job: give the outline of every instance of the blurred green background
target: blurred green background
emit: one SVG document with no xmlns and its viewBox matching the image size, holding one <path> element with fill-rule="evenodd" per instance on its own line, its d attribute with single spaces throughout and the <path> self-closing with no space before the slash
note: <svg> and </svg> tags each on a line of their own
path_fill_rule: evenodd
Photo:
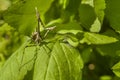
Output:
<svg viewBox="0 0 120 80">
<path fill-rule="evenodd" d="M 119 30 L 119 18 L 120 9 L 119 5 L 120 1 L 119 0 L 113 1 L 115 0 L 95 0 L 93 4 L 92 0 L 64 0 L 51 0 L 49 1 L 42 5 L 37 4 L 37 2 L 33 3 L 38 5 L 36 6 L 40 6 L 39 10 L 41 13 L 41 17 L 46 25 L 49 26 L 51 25 L 66 26 L 67 24 L 68 28 L 71 24 L 69 23 L 75 20 L 77 24 L 80 24 L 80 29 L 87 32 L 102 34 L 120 39 Z M 33 5 L 31 3 L 30 5 L 31 1 L 23 0 L 0 0 L 0 68 L 10 56 L 10 55 L 14 52 L 23 44 L 26 39 L 26 36 L 30 36 L 34 30 L 36 26 L 37 23 Z M 120 43 L 119 41 L 115 43 L 105 44 L 101 45 L 101 44 L 94 45 L 94 44 L 89 45 L 87 44 L 78 44 L 77 48 L 80 52 L 84 62 L 83 75 L 83 76 L 82 80 L 120 80 L 120 78 L 115 75 L 112 70 L 112 68 L 116 63 L 120 61 Z M 83 34 L 77 34 L 78 37 Z M 73 23 L 72 28 L 74 28 L 74 24 Z M 43 0 L 40 1 L 44 3 L 44 0 L 42 1 Z M 92 6 L 94 5 L 95 7 Z M 20 16 L 23 15 L 22 17 Z"/>
</svg>

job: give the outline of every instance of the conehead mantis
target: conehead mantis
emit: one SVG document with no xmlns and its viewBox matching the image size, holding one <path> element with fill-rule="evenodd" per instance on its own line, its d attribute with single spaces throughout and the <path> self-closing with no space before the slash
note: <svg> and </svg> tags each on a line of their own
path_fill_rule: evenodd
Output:
<svg viewBox="0 0 120 80">
<path fill-rule="evenodd" d="M 49 32 L 49 31 L 54 29 L 55 27 L 55 26 L 47 28 L 45 28 L 45 27 L 40 17 L 40 14 L 37 8 L 38 7 L 35 7 L 37 20 L 38 22 L 38 27 L 37 25 L 36 30 L 32 35 L 32 40 L 38 44 L 40 43 L 40 41 L 44 40 L 41 38 L 45 38 Z M 41 25 L 44 29 L 45 30 L 47 31 L 46 32 L 43 37 L 42 37 L 40 33 L 40 29 Z"/>
<path fill-rule="evenodd" d="M 21 64 L 22 64 L 20 67 L 20 69 L 25 65 L 34 59 L 35 60 L 37 56 L 37 46 L 41 46 L 41 44 L 49 32 L 50 31 L 54 29 L 55 27 L 55 26 L 47 28 L 45 27 L 40 17 L 40 14 L 36 6 L 35 8 L 37 20 L 37 26 L 35 31 L 32 35 L 30 39 L 30 41 L 34 44 L 28 45 L 26 45 L 23 51 L 23 55 L 21 60 Z M 36 47 L 36 53 L 35 53 L 33 58 L 23 64 L 23 61 L 25 52 L 25 48 L 30 47 L 31 47 L 34 46 Z M 42 36 L 40 31 L 41 25 L 43 27 L 45 31 L 46 31 L 44 35 Z M 48 47 L 44 44 L 48 49 L 50 47 Z"/>
</svg>

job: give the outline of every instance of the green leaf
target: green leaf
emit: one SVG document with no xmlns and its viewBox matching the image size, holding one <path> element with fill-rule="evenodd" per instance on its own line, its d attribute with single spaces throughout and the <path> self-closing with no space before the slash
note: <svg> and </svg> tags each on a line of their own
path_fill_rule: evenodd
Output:
<svg viewBox="0 0 120 80">
<path fill-rule="evenodd" d="M 94 8 L 87 4 L 81 4 L 79 9 L 79 13 L 81 24 L 85 29 L 89 30 L 91 26 L 94 22 L 96 18 L 96 14 L 95 13 Z"/>
<path fill-rule="evenodd" d="M 74 47 L 77 47 L 79 43 L 78 39 L 77 41 L 73 41 L 71 38 L 67 38 L 67 42 Z"/>
<path fill-rule="evenodd" d="M 113 71 L 114 72 L 116 76 L 120 77 L 120 62 L 119 62 L 112 67 Z"/>
<path fill-rule="evenodd" d="M 116 38 L 119 40 L 117 42 L 109 44 L 101 45 L 97 45 L 96 48 L 99 53 L 104 56 L 107 55 L 112 56 L 110 57 L 115 57 L 116 55 L 119 56 L 120 54 L 120 47 L 119 49 L 120 45 L 120 35 L 119 35 L 113 30 L 108 29 L 105 33 L 102 34 L 104 35 L 111 36 Z"/>
<path fill-rule="evenodd" d="M 81 56 L 82 56 L 84 63 L 88 63 L 90 60 L 91 55 L 92 51 L 92 48 L 90 47 L 83 49 Z"/>
<path fill-rule="evenodd" d="M 91 26 L 90 31 L 93 32 L 99 32 L 101 29 L 101 24 L 99 20 L 98 19 L 97 17 L 96 19 L 92 25 Z"/>
<path fill-rule="evenodd" d="M 46 55 L 46 54 L 42 54 L 42 53 L 38 55 L 38 57 L 36 61 L 34 72 L 34 76 L 33 79 L 36 80 L 60 80 L 58 79 L 63 80 L 81 80 L 81 70 L 83 67 L 83 63 L 81 59 L 80 55 L 78 51 L 72 47 L 70 47 L 70 46 L 63 43 L 57 43 L 59 42 L 55 43 L 51 52 L 47 54 L 50 54 L 51 56 Z M 42 52 L 42 49 L 39 51 Z"/>
<path fill-rule="evenodd" d="M 105 0 L 94 0 L 94 8 L 97 16 L 101 24 L 103 23 L 104 15 L 104 11 L 106 7 L 106 5 Z"/>
<path fill-rule="evenodd" d="M 101 26 L 103 22 L 103 19 L 104 19 L 105 0 L 82 0 L 82 2 L 81 3 L 86 5 L 89 5 L 89 8 L 87 9 L 87 6 L 86 9 L 85 8 L 81 11 L 82 12 L 82 11 L 85 12 L 82 16 L 79 17 L 82 17 L 83 16 L 84 18 L 81 19 L 82 23 L 83 26 L 86 26 L 88 29 L 89 30 L 89 27 L 91 32 L 99 32 L 101 30 Z M 87 10 L 90 10 L 90 11 L 88 11 L 89 13 L 87 13 Z M 91 10 L 90 10 L 90 7 L 91 7 Z M 86 13 L 85 10 L 86 10 Z M 81 14 L 80 14 L 81 15 Z M 87 17 L 88 17 L 88 18 Z M 83 21 L 84 20 L 84 21 Z M 89 24 L 89 25 L 88 25 Z"/>
<path fill-rule="evenodd" d="M 98 45 L 96 48 L 98 52 L 102 55 L 108 55 L 113 57 L 117 55 L 118 56 L 120 56 L 120 48 L 119 50 L 120 45 L 120 41 L 117 41 L 119 42 L 108 44 L 102 45 Z"/>
<path fill-rule="evenodd" d="M 82 0 L 67 0 L 68 2 L 66 4 L 66 8 L 62 11 L 61 18 L 63 21 L 63 23 L 70 21 L 74 21 L 74 18 L 78 11 L 81 1 Z"/>
<path fill-rule="evenodd" d="M 31 47 L 29 47 L 24 50 L 26 44 L 27 46 L 28 43 L 29 42 L 26 43 L 18 50 L 9 58 L 1 69 L 0 74 L 0 80 L 23 80 L 25 75 L 27 74 L 27 71 L 31 70 L 33 65 L 33 61 L 35 60 L 33 60 L 26 65 L 22 67 L 22 65 L 29 61 L 30 60 L 34 57 L 34 55 L 36 48 L 35 46 Z M 22 68 L 22 70 L 19 69 Z M 22 60 L 23 58 L 23 62 Z"/>
<path fill-rule="evenodd" d="M 71 13 L 76 13 L 78 9 L 81 2 L 81 0 L 68 0 L 68 5 L 67 5 L 65 10 Z"/>
<path fill-rule="evenodd" d="M 119 50 L 120 45 L 120 41 L 117 41 L 119 42 L 108 44 L 102 45 L 98 45 L 96 48 L 98 52 L 102 55 L 108 55 L 113 57 L 118 56 L 120 56 L 120 48 Z"/>
<path fill-rule="evenodd" d="M 118 41 L 116 38 L 103 35 L 94 33 L 85 32 L 84 35 L 84 37 L 81 41 L 80 39 L 80 43 L 94 44 L 107 44 L 112 43 Z"/>
<path fill-rule="evenodd" d="M 75 37 L 77 36 L 71 35 L 70 34 L 65 36 L 67 42 L 74 47 L 77 47 L 79 44 L 79 40 Z M 64 38 L 64 40 L 65 40 L 65 39 Z"/>
<path fill-rule="evenodd" d="M 100 79 L 101 80 L 112 80 L 112 77 L 108 75 L 103 75 L 105 76 L 101 76 Z"/>
<path fill-rule="evenodd" d="M 120 19 L 120 9 L 119 4 L 120 6 L 119 2 L 120 4 L 120 0 L 115 0 L 117 1 L 113 0 L 106 0 L 106 8 L 105 12 L 107 20 L 109 21 L 110 25 L 114 30 L 115 28 L 115 31 L 120 32 L 120 23 L 119 25 Z"/>
<path fill-rule="evenodd" d="M 106 7 L 105 4 L 105 0 L 94 0 L 94 8 L 96 15 L 97 18 L 96 19 L 94 22 L 91 26 L 90 31 L 93 32 L 100 32 L 102 24 L 103 24 L 104 15 L 104 11 Z"/>
<path fill-rule="evenodd" d="M 57 33 L 62 34 L 71 33 L 76 35 L 78 32 L 82 32 L 82 28 L 79 23 L 72 21 L 74 22 L 70 22 L 65 24 L 59 24 L 55 26 L 57 26 L 56 29 Z"/>
<path fill-rule="evenodd" d="M 27 79 L 34 80 L 59 80 L 57 79 L 66 80 L 81 80 L 81 69 L 83 68 L 83 64 L 82 60 L 80 56 L 80 53 L 75 49 L 69 45 L 65 44 L 66 43 L 62 43 L 56 42 L 55 44 L 53 43 L 46 44 L 39 46 L 32 45 L 30 46 L 29 43 L 30 42 L 28 42 L 23 45 L 25 46 L 23 46 L 11 56 L 2 68 L 0 72 L 0 80 L 29 80 Z M 30 47 L 26 47 L 25 47 L 26 45 Z"/>
<path fill-rule="evenodd" d="M 12 26 L 19 30 L 20 33 L 21 31 L 21 33 L 29 35 L 37 25 L 37 21 L 36 16 L 35 7 L 37 7 L 40 12 L 42 19 L 43 17 L 43 16 L 47 10 L 48 10 L 50 6 L 53 1 L 54 0 L 43 0 L 45 1 L 41 0 L 28 0 L 30 1 L 26 0 L 23 1 L 21 0 L 17 1 L 16 3 L 12 4 L 12 5 L 4 14 L 4 20 Z"/>
</svg>

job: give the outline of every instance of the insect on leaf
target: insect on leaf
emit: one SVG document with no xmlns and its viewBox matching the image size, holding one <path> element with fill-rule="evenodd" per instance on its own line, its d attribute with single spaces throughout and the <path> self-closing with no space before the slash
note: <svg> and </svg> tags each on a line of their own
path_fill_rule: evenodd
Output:
<svg viewBox="0 0 120 80">
<path fill-rule="evenodd" d="M 31 70 L 33 71 L 32 76 L 29 77 L 34 79 L 32 80 L 59 80 L 57 79 L 65 80 L 80 80 L 81 78 L 81 69 L 83 68 L 83 64 L 82 59 L 81 60 L 80 54 L 77 50 L 70 46 L 64 43 L 62 43 L 56 42 L 55 44 L 51 43 L 45 46 L 46 45 L 38 46 L 36 49 L 36 46 L 28 47 L 27 46 L 24 50 L 24 46 L 23 46 L 10 57 L 3 67 L 0 72 L 0 80 L 23 80 L 26 76 L 24 75 L 30 75 L 29 71 Z M 23 60 L 21 63 L 22 56 L 23 58 Z M 35 56 L 36 52 L 37 54 L 35 58 Z M 23 52 L 24 52 L 24 56 L 23 56 Z M 25 64 L 26 62 L 28 64 Z M 29 44 L 24 44 L 27 45 Z M 25 65 L 23 66 L 24 63 Z"/>
</svg>

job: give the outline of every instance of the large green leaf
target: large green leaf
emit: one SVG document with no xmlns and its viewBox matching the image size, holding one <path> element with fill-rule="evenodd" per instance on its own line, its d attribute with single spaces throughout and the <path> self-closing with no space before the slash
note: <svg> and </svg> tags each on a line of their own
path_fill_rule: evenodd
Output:
<svg viewBox="0 0 120 80">
<path fill-rule="evenodd" d="M 84 35 L 84 37 L 81 41 L 80 39 L 80 43 L 94 44 L 107 44 L 112 43 L 118 41 L 116 38 L 107 36 L 94 33 L 85 32 Z"/>
<path fill-rule="evenodd" d="M 114 31 L 120 32 L 120 23 L 119 25 L 120 19 L 120 9 L 119 4 L 120 6 L 119 2 L 120 4 L 120 0 L 106 0 L 106 8 L 105 13 L 107 18 L 109 22 L 111 27 L 114 29 L 116 30 Z"/>
<path fill-rule="evenodd" d="M 34 80 L 60 80 L 58 79 L 65 80 L 81 80 L 81 73 L 82 75 L 81 69 L 83 68 L 83 64 L 82 60 L 80 56 L 80 53 L 75 49 L 69 45 L 63 43 L 55 42 L 57 43 L 52 43 L 40 46 L 31 45 L 31 46 L 29 45 L 29 47 L 25 47 L 25 45 L 28 45 L 28 43 L 24 44 L 24 46 L 23 46 L 10 57 L 3 67 L 0 72 L 0 80 Z"/>
<path fill-rule="evenodd" d="M 72 47 L 70 47 L 70 46 L 63 43 L 58 43 L 58 42 L 54 44 L 53 49 L 50 53 L 47 53 L 51 55 L 52 56 L 49 56 L 45 54 L 40 54 L 39 54 L 37 59 L 36 62 L 35 66 L 34 75 L 33 79 L 36 80 L 60 80 L 58 79 L 63 80 L 82 80 L 80 79 L 81 77 L 81 69 L 83 68 L 83 64 L 79 53 L 77 50 Z M 46 55 L 46 56 L 47 57 L 43 56 Z M 42 52 L 41 50 L 40 52 Z"/>
<path fill-rule="evenodd" d="M 54 0 L 43 0 L 45 1 L 41 0 L 31 0 L 27 1 L 29 0 L 26 0 L 22 1 L 24 0 L 21 0 L 14 2 L 11 6 L 4 14 L 4 20 L 12 26 L 19 30 L 20 32 L 26 34 L 30 34 L 37 25 L 36 26 L 37 22 L 35 8 L 36 6 L 40 12 L 41 16 L 42 17 L 44 13 L 48 10 L 50 6 L 53 1 Z"/>
</svg>

